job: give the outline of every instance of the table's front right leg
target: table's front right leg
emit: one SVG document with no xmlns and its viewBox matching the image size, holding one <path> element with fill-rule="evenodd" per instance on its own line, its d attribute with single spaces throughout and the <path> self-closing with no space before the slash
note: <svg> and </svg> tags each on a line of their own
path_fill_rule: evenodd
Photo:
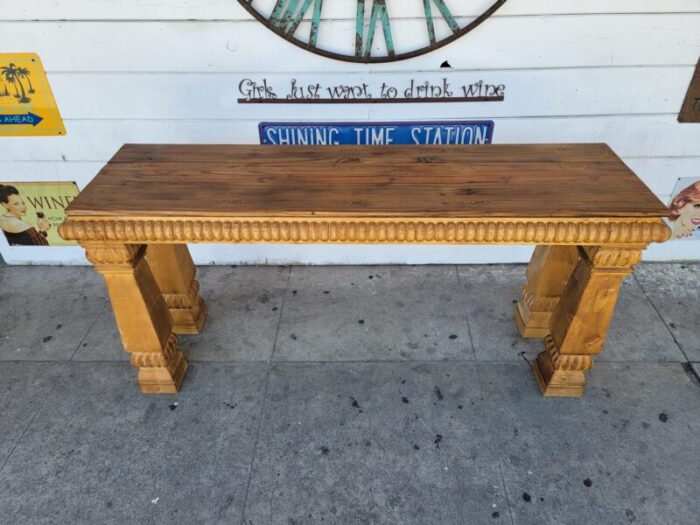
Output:
<svg viewBox="0 0 700 525">
<path fill-rule="evenodd" d="M 599 353 L 603 346 L 623 279 L 632 272 L 633 266 L 641 260 L 641 250 L 633 247 L 597 246 L 584 246 L 579 248 L 580 257 L 550 321 L 550 333 L 545 339 L 545 351 L 538 355 L 534 368 L 535 374 L 543 395 L 548 396 L 579 397 L 583 394 L 585 382 L 584 372 L 593 366 L 593 356 Z"/>
<path fill-rule="evenodd" d="M 180 388 L 188 364 L 176 343 L 176 337 L 173 332 L 173 320 L 154 277 L 144 257 L 146 246 L 137 244 L 99 243 L 84 244 L 87 258 L 104 277 L 108 290 L 120 336 L 125 350 L 131 354 L 131 364 L 138 368 L 138 383 L 143 393 L 175 393 Z"/>
</svg>

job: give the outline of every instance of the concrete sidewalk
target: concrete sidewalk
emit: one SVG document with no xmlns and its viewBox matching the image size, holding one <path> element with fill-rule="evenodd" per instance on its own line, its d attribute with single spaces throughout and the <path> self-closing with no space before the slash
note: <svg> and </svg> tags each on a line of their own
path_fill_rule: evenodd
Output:
<svg viewBox="0 0 700 525">
<path fill-rule="evenodd" d="M 122 351 L 101 277 L 88 268 L 0 267 L 0 493 L 0 524 L 75 523 L 412 524 L 700 524 L 700 387 L 692 369 L 700 359 L 700 265 L 648 264 L 625 282 L 608 341 L 589 378 L 585 395 L 581 400 L 542 398 L 528 364 L 541 349 L 542 342 L 519 339 L 511 317 L 524 277 L 524 266 L 328 267 L 201 267 L 199 277 L 210 312 L 203 335 L 179 338 L 191 365 L 179 395 L 146 396 L 138 391 L 135 371 Z"/>
</svg>

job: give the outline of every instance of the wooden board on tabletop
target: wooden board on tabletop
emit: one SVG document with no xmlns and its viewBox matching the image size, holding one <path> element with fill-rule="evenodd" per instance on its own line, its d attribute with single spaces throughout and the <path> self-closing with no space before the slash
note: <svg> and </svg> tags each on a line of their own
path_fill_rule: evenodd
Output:
<svg viewBox="0 0 700 525">
<path fill-rule="evenodd" d="M 83 191 L 68 209 L 69 216 L 238 216 L 293 217 L 297 216 L 368 217 L 530 217 L 534 218 L 555 217 L 588 218 L 609 217 L 658 217 L 666 215 L 666 208 L 623 162 L 605 144 L 553 145 L 536 145 L 340 147 L 319 146 L 183 145 L 125 145 Z"/>
</svg>

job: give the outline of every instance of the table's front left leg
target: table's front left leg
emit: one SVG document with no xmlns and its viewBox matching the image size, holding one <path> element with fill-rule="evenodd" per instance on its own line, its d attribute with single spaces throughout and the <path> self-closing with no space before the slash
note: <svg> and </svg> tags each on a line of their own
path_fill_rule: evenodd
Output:
<svg viewBox="0 0 700 525">
<path fill-rule="evenodd" d="M 550 322 L 550 334 L 545 339 L 545 351 L 539 354 L 534 367 L 539 385 L 544 396 L 579 397 L 583 394 L 585 382 L 584 372 L 592 367 L 594 355 L 598 354 L 602 349 L 623 279 L 633 271 L 633 265 L 641 260 L 641 251 L 636 249 L 601 246 L 579 248 L 580 258 L 569 280 Z"/>
<path fill-rule="evenodd" d="M 195 279 L 196 269 L 186 244 L 152 244 L 147 247 L 146 257 L 153 274 L 173 318 L 173 331 L 177 334 L 199 334 L 201 330 L 207 315 L 207 307 L 204 301 L 199 295 L 199 282 Z"/>
<path fill-rule="evenodd" d="M 144 257 L 146 246 L 137 244 L 90 243 L 85 245 L 87 258 L 104 277 L 124 349 L 131 354 L 131 364 L 138 368 L 138 383 L 143 393 L 174 393 L 178 391 L 187 369 L 187 362 L 176 343 L 172 318 L 152 273 Z"/>
</svg>

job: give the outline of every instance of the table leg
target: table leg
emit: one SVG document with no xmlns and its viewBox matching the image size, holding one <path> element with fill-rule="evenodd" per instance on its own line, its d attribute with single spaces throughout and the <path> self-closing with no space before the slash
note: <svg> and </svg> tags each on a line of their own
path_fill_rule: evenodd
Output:
<svg viewBox="0 0 700 525">
<path fill-rule="evenodd" d="M 640 261 L 642 251 L 638 249 L 596 246 L 579 248 L 580 257 L 551 319 L 550 327 L 551 333 L 545 337 L 545 351 L 538 355 L 534 368 L 535 374 L 541 390 L 544 396 L 579 397 L 583 394 L 585 382 L 584 372 L 592 367 L 594 355 L 598 354 L 602 349 L 623 279 L 632 272 L 634 264 Z"/>
<path fill-rule="evenodd" d="M 199 282 L 195 279 L 196 269 L 186 244 L 153 244 L 148 246 L 146 256 L 149 265 L 172 316 L 174 324 L 173 331 L 177 334 L 199 334 L 201 330 L 207 315 L 207 307 L 203 299 L 198 295 L 199 289 Z"/>
<path fill-rule="evenodd" d="M 526 283 L 523 288 L 522 297 L 517 303 L 514 314 L 516 325 L 522 337 L 527 338 L 544 338 L 549 332 L 549 325 L 552 314 L 558 303 L 579 256 L 577 246 L 537 246 L 527 269 L 526 276 Z"/>
<path fill-rule="evenodd" d="M 176 337 L 172 331 L 173 321 L 156 281 L 144 257 L 146 246 L 135 244 L 90 244 L 85 245 L 87 258 L 94 264 L 95 268 L 105 279 L 124 349 L 131 354 L 131 364 L 138 368 L 138 383 L 143 393 L 175 393 L 180 388 L 188 364 L 176 343 Z"/>
</svg>

